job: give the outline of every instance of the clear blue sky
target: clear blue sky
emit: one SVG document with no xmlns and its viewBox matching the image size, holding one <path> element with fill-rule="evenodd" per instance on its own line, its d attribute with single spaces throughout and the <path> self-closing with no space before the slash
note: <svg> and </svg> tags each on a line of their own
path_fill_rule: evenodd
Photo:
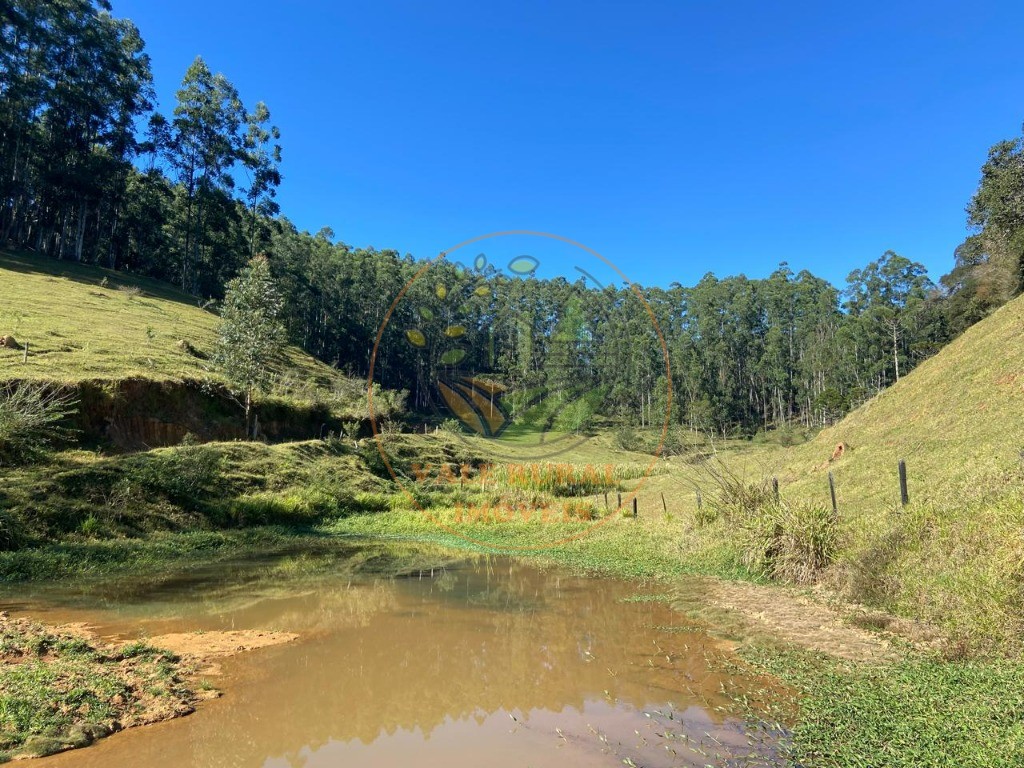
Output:
<svg viewBox="0 0 1024 768">
<path fill-rule="evenodd" d="M 1017 0 L 989 2 L 594 2 L 527 0 L 513 3 L 214 0 L 114 0 L 114 14 L 134 19 L 148 44 L 162 111 L 169 112 L 184 69 L 197 54 L 237 85 L 248 107 L 264 99 L 283 134 L 285 180 L 278 196 L 284 212 L 303 230 L 330 226 L 347 244 L 390 248 L 426 257 L 475 235 L 513 228 L 549 231 L 580 241 L 615 262 L 633 279 L 645 284 L 694 283 L 703 273 L 765 275 L 782 259 L 841 284 L 847 273 L 891 248 L 926 265 L 935 279 L 952 266 L 952 251 L 965 235 L 964 211 L 990 144 L 1019 134 L 1024 115 L 1024 4 Z"/>
</svg>

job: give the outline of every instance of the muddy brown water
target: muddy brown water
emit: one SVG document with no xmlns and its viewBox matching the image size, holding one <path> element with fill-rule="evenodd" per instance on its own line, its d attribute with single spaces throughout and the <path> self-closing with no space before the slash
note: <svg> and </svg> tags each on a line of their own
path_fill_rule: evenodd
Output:
<svg viewBox="0 0 1024 768">
<path fill-rule="evenodd" d="M 494 766 L 771 766 L 779 733 L 723 714 L 733 695 L 765 685 L 763 680 L 731 676 L 710 660 L 721 656 L 724 644 L 692 626 L 662 602 L 647 599 L 643 587 L 614 579 L 583 577 L 555 569 L 540 569 L 505 557 L 469 558 L 417 551 L 395 552 L 395 545 L 353 543 L 330 555 L 294 555 L 199 568 L 168 578 L 84 581 L 0 592 L 0 607 L 50 622 L 87 621 L 104 637 L 131 638 L 172 632 L 235 629 L 266 629 L 300 633 L 299 641 L 220 660 L 221 674 L 209 679 L 225 695 L 201 704 L 192 716 L 122 732 L 87 748 L 32 762 L 40 768 L 136 767 L 283 768 L 342 766 Z"/>
</svg>

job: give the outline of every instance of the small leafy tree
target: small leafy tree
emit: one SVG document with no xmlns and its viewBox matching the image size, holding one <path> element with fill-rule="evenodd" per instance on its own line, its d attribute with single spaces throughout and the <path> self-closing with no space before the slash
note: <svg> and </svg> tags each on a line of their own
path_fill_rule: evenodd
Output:
<svg viewBox="0 0 1024 768">
<path fill-rule="evenodd" d="M 284 328 L 279 318 L 283 302 L 272 278 L 267 259 L 258 254 L 228 283 L 221 313 L 222 320 L 214 355 L 214 361 L 234 388 L 243 396 L 246 430 L 250 435 L 253 394 L 268 390 L 272 379 L 270 367 L 284 339 Z"/>
</svg>

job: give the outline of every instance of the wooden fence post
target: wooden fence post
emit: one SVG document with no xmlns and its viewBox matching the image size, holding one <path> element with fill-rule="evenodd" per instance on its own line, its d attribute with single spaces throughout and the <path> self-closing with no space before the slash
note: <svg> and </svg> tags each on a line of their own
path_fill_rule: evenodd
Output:
<svg viewBox="0 0 1024 768">
<path fill-rule="evenodd" d="M 663 505 L 663 513 L 664 511 L 667 515 L 667 504 L 663 492 L 661 492 L 661 498 Z"/>
<path fill-rule="evenodd" d="M 699 487 L 696 491 L 696 499 L 698 512 L 702 511 L 702 496 Z"/>
<path fill-rule="evenodd" d="M 902 507 L 906 507 L 909 502 L 909 497 L 907 481 L 906 461 L 901 459 L 898 463 L 898 467 L 900 491 L 901 505 Z"/>
<path fill-rule="evenodd" d="M 833 474 L 830 470 L 828 474 L 828 478 L 832 510 L 834 515 L 838 514 L 835 486 Z"/>
<path fill-rule="evenodd" d="M 635 494 L 632 500 L 633 512 L 633 519 L 637 519 L 638 513 L 638 500 Z"/>
<path fill-rule="evenodd" d="M 27 361 L 29 350 L 29 344 L 26 340 L 24 344 L 23 357 L 23 363 L 27 363 Z"/>
<path fill-rule="evenodd" d="M 779 482 L 777 476 L 772 476 L 772 487 L 774 500 L 777 504 L 780 499 L 779 486 Z"/>
<path fill-rule="evenodd" d="M 617 494 L 617 508 L 621 508 L 622 505 L 621 492 Z"/>
</svg>

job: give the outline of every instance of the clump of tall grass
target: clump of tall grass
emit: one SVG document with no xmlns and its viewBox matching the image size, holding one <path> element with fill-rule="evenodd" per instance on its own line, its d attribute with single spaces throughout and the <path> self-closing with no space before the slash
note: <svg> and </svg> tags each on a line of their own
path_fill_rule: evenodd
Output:
<svg viewBox="0 0 1024 768">
<path fill-rule="evenodd" d="M 743 563 L 748 569 L 769 579 L 802 584 L 813 583 L 834 560 L 839 547 L 840 529 L 835 515 L 830 509 L 806 503 L 790 503 L 780 499 L 770 478 L 765 474 L 751 479 L 715 458 L 705 463 L 703 469 L 705 481 L 702 485 L 705 502 L 697 512 L 696 521 L 699 526 L 709 525 L 720 519 L 735 526 L 743 555 Z"/>
<path fill-rule="evenodd" d="M 214 448 L 199 444 L 192 435 L 186 435 L 179 447 L 145 454 L 138 464 L 130 473 L 131 478 L 148 490 L 164 494 L 171 500 L 188 506 L 214 489 L 221 476 L 221 457 Z"/>
<path fill-rule="evenodd" d="M 77 412 L 77 400 L 72 392 L 51 386 L 24 382 L 5 385 L 0 390 L 0 464 L 23 463 L 37 459 L 55 444 L 70 439 L 75 432 L 64 425 L 65 421 Z"/>
<path fill-rule="evenodd" d="M 620 489 L 623 481 L 641 479 L 646 473 L 646 467 L 635 464 L 578 465 L 565 463 L 532 463 L 528 464 L 501 464 L 490 467 L 481 475 L 481 483 L 486 487 L 494 486 L 546 493 L 556 496 L 585 496 L 607 491 Z"/>
<path fill-rule="evenodd" d="M 833 561 L 839 548 L 840 531 L 837 518 L 830 509 L 803 503 L 794 504 L 773 501 L 751 511 L 739 521 L 744 534 L 744 563 L 751 570 L 773 580 L 804 584 L 813 583 Z"/>
<path fill-rule="evenodd" d="M 515 505 L 519 507 L 527 507 L 535 509 L 545 508 L 553 505 L 557 502 L 553 494 L 527 488 L 513 487 L 492 488 L 478 495 L 484 504 L 499 504 L 506 503 Z"/>
<path fill-rule="evenodd" d="M 855 600 L 939 626 L 950 642 L 965 644 L 970 650 L 1017 656 L 1024 648 L 1024 507 L 1020 501 L 1024 488 L 1019 480 L 1002 486 L 994 484 L 990 492 L 972 499 L 968 490 L 948 498 L 924 499 L 912 502 L 907 508 L 882 515 L 857 532 L 857 539 L 844 555 L 841 572 L 848 595 Z"/>
<path fill-rule="evenodd" d="M 704 502 L 697 516 L 698 525 L 706 525 L 720 518 L 731 521 L 743 518 L 768 506 L 775 502 L 775 494 L 769 478 L 765 476 L 750 479 L 716 458 L 705 462 L 701 468 L 704 479 L 700 484 Z"/>
<path fill-rule="evenodd" d="M 571 499 L 561 502 L 560 506 L 563 513 L 563 518 L 569 520 L 589 521 L 599 518 L 600 514 L 596 506 L 588 500 L 578 499 Z"/>
</svg>

